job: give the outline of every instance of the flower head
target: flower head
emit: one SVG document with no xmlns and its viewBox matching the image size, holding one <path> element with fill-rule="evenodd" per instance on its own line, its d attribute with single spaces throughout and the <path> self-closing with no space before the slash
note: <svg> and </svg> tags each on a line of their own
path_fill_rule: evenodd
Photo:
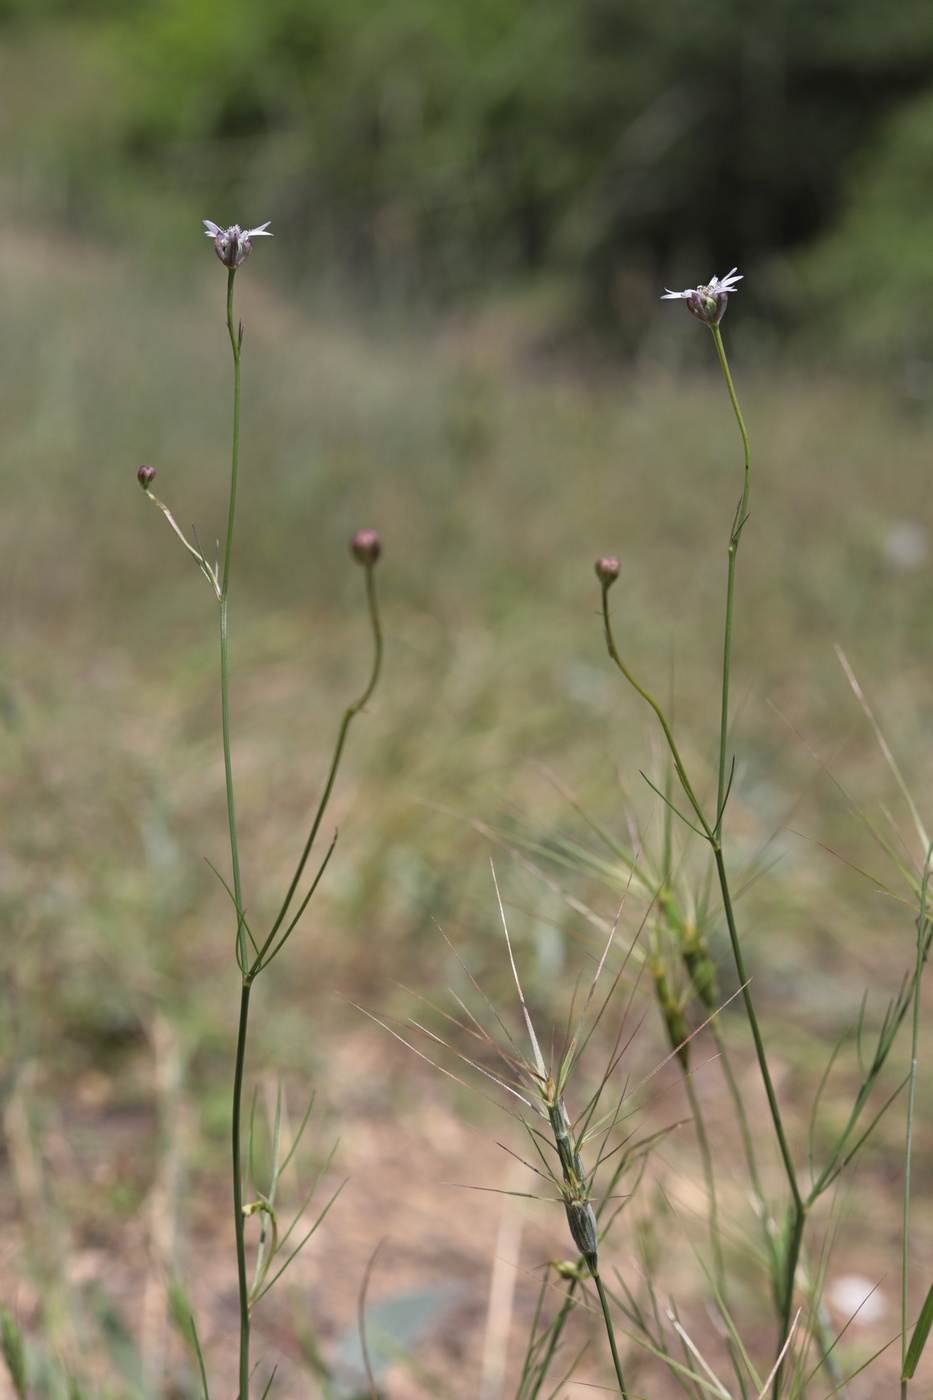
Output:
<svg viewBox="0 0 933 1400">
<path fill-rule="evenodd" d="M 203 220 L 206 236 L 213 238 L 216 255 L 225 266 L 231 269 L 238 268 L 251 252 L 251 239 L 255 236 L 275 236 L 266 232 L 269 221 L 254 229 L 242 230 L 236 225 L 223 229 L 209 220 Z"/>
<path fill-rule="evenodd" d="M 137 475 L 137 479 L 142 489 L 148 493 L 156 474 L 155 469 L 146 465 L 141 465 L 138 470 Z"/>
<path fill-rule="evenodd" d="M 673 292 L 668 289 L 662 299 L 685 299 L 690 312 L 710 326 L 718 325 L 726 309 L 729 293 L 737 289 L 735 285 L 743 276 L 737 273 L 737 269 L 734 268 L 721 280 L 714 276 L 709 284 L 687 289 L 680 292 Z"/>
<path fill-rule="evenodd" d="M 595 565 L 595 570 L 598 578 L 605 589 L 609 588 L 619 576 L 620 570 L 620 560 L 612 555 L 598 559 Z"/>
<path fill-rule="evenodd" d="M 372 568 L 379 558 L 381 551 L 381 541 L 377 530 L 365 529 L 357 532 L 350 541 L 350 548 L 353 556 L 364 568 Z"/>
</svg>

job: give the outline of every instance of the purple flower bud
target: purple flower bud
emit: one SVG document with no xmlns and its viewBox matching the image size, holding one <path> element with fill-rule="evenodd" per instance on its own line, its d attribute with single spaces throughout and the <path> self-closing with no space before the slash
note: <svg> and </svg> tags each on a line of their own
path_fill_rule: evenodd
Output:
<svg viewBox="0 0 933 1400">
<path fill-rule="evenodd" d="M 137 475 L 137 479 L 141 487 L 144 491 L 148 492 L 156 475 L 155 469 L 149 466 L 141 465 L 138 470 Z"/>
<path fill-rule="evenodd" d="M 208 220 L 203 220 L 206 236 L 213 238 L 215 252 L 220 261 L 230 269 L 238 268 L 250 254 L 252 246 L 251 239 L 255 236 L 274 236 L 266 232 L 269 221 L 256 228 L 243 230 L 237 225 L 224 229 Z"/>
<path fill-rule="evenodd" d="M 620 560 L 612 555 L 598 559 L 594 568 L 597 576 L 604 588 L 608 589 L 616 580 L 619 576 L 620 570 Z"/>
<path fill-rule="evenodd" d="M 369 529 L 365 529 L 357 532 L 350 541 L 350 548 L 354 558 L 363 566 L 367 568 L 372 568 L 381 554 L 381 540 L 377 531 Z"/>
</svg>

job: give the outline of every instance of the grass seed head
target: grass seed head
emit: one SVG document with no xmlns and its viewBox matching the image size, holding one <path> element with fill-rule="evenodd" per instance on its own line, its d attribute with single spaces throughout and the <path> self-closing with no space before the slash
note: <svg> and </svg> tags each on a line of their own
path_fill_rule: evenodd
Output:
<svg viewBox="0 0 933 1400">
<path fill-rule="evenodd" d="M 654 983 L 657 998 L 666 1027 L 670 1046 L 685 1070 L 689 1070 L 689 1043 L 692 1032 L 679 1003 L 671 992 L 665 973 L 657 963 L 650 968 L 650 974 Z"/>
<path fill-rule="evenodd" d="M 719 990 L 716 964 L 710 955 L 705 937 L 691 921 L 687 923 L 681 949 L 681 957 L 689 975 L 693 991 L 702 1005 L 709 1011 L 715 1011 L 719 1001 Z"/>
</svg>

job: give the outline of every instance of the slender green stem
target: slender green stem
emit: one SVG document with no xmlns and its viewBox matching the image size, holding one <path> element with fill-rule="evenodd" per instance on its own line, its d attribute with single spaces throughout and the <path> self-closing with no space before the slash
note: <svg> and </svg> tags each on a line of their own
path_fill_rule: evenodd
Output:
<svg viewBox="0 0 933 1400">
<path fill-rule="evenodd" d="M 228 270 L 227 301 L 227 325 L 233 355 L 234 377 L 231 468 L 228 515 L 220 598 L 220 650 L 222 730 L 226 796 L 235 906 L 238 916 L 236 940 L 237 958 L 241 971 L 246 972 L 248 963 L 243 915 L 244 911 L 239 857 L 230 736 L 228 647 L 228 601 L 237 492 L 239 445 L 240 398 L 240 370 L 242 329 L 236 334 L 233 322 L 233 299 L 235 267 Z"/>
<path fill-rule="evenodd" d="M 620 658 L 612 636 L 608 606 L 608 583 L 602 582 L 604 628 L 610 655 L 628 681 L 653 709 L 661 725 L 680 783 L 698 820 L 700 832 L 707 839 L 713 852 L 734 961 L 778 1146 L 791 1193 L 791 1220 L 780 1288 L 781 1330 L 778 1346 L 779 1354 L 789 1335 L 795 1279 L 807 1209 L 800 1190 L 752 996 L 737 929 L 730 886 L 722 846 L 723 817 L 727 796 L 730 679 L 737 550 L 747 517 L 750 486 L 750 445 L 718 326 L 711 329 L 745 452 L 742 496 L 735 513 L 729 539 L 722 674 L 716 810 L 712 822 L 704 814 L 688 779 L 667 719 L 657 702 L 637 681 Z M 779 1364 L 775 1371 L 774 1394 L 779 1394 L 782 1368 Z"/>
<path fill-rule="evenodd" d="M 366 589 L 368 610 L 374 641 L 373 665 L 367 685 L 360 697 L 347 708 L 343 715 L 323 792 L 313 819 L 311 829 L 294 875 L 272 927 L 254 962 L 254 970 L 258 970 L 287 914 L 316 838 L 333 790 L 350 726 L 357 714 L 364 708 L 374 691 L 381 670 L 383 651 L 383 640 L 375 587 L 374 565 L 366 565 Z"/>
<path fill-rule="evenodd" d="M 802 1209 L 804 1205 L 790 1151 L 768 1063 L 762 1035 L 750 989 L 737 929 L 732 900 L 722 849 L 717 843 L 713 847 L 716 866 L 736 971 L 741 985 L 743 1000 L 752 1035 L 780 1152 L 795 1205 Z"/>
<path fill-rule="evenodd" d="M 242 983 L 234 1078 L 232 1128 L 232 1152 L 234 1215 L 237 1261 L 240 1324 L 239 1339 L 239 1385 L 238 1400 L 248 1400 L 250 1368 L 249 1362 L 250 1318 L 249 1284 L 247 1275 L 245 1239 L 246 1221 L 243 1210 L 242 1131 L 242 1097 L 250 997 L 252 982 L 244 979 Z"/>
<path fill-rule="evenodd" d="M 526 1396 L 523 1389 L 525 1381 L 524 1372 L 517 1392 L 518 1400 L 537 1400 L 552 1361 L 560 1343 L 565 1324 L 574 1305 L 574 1293 L 579 1279 L 574 1278 L 569 1281 L 567 1290 L 558 1313 L 550 1326 L 547 1345 L 543 1356 L 537 1364 L 537 1369 L 534 1381 Z"/>
<path fill-rule="evenodd" d="M 783 1277 L 780 1281 L 781 1323 L 778 1346 L 778 1355 L 783 1350 L 789 1337 L 793 1318 L 794 1288 L 799 1263 L 807 1212 L 806 1205 L 797 1194 L 792 1202 L 789 1236 L 787 1240 Z M 780 1400 L 785 1357 L 775 1367 L 772 1389 L 773 1400 Z"/>
<path fill-rule="evenodd" d="M 717 1191 L 711 1150 L 703 1116 L 692 1075 L 688 1073 L 683 1078 L 696 1134 L 709 1201 L 708 1221 L 713 1259 L 713 1271 L 719 1294 L 725 1299 L 727 1290 L 725 1265 L 719 1221 Z"/>
<path fill-rule="evenodd" d="M 730 887 L 720 844 L 714 840 L 713 849 L 736 971 L 741 985 L 746 1015 L 751 1030 L 774 1129 L 792 1197 L 790 1233 L 778 1288 L 781 1313 L 777 1350 L 779 1355 L 789 1335 L 793 1314 L 793 1294 L 807 1207 L 800 1190 L 768 1062 L 762 1035 L 749 985 L 735 919 Z M 771 1392 L 776 1400 L 780 1393 L 783 1371 L 783 1359 L 776 1367 Z"/>
<path fill-rule="evenodd" d="M 526 1396 L 524 1387 L 527 1379 L 527 1359 L 532 1353 L 533 1347 L 529 1348 L 515 1400 L 537 1400 L 540 1391 L 551 1363 L 560 1343 L 563 1331 L 574 1305 L 574 1292 L 583 1275 L 582 1271 L 587 1264 L 582 1254 L 576 1260 L 576 1270 L 570 1281 L 563 1301 L 557 1315 L 548 1330 L 549 1334 L 546 1352 L 539 1364 L 533 1386 Z M 607 1185 L 606 1194 L 596 1209 L 597 1222 L 601 1217 L 609 1202 L 613 1200 L 615 1189 L 625 1168 L 624 1160 L 617 1162 Z"/>
<path fill-rule="evenodd" d="M 764 1045 L 750 990 L 737 930 L 730 887 L 721 845 L 714 828 L 706 818 L 687 775 L 669 724 L 659 704 L 632 674 L 619 655 L 613 637 L 608 606 L 608 585 L 602 584 L 603 617 L 606 640 L 610 655 L 626 679 L 653 709 L 662 727 L 682 787 L 698 819 L 704 835 L 712 847 L 735 964 L 752 1033 L 759 1065 L 779 1146 L 795 1203 L 803 1205 L 768 1064 Z"/>
<path fill-rule="evenodd" d="M 616 1344 L 614 1328 L 611 1317 L 608 1300 L 601 1278 L 597 1272 L 593 1275 L 600 1301 L 604 1319 L 614 1367 L 620 1393 L 624 1400 L 627 1400 L 628 1394 L 622 1373 L 620 1360 Z"/>
<path fill-rule="evenodd" d="M 710 327 L 742 440 L 744 456 L 743 491 L 733 521 L 729 540 L 723 654 L 716 813 L 712 843 L 736 969 L 743 991 L 743 998 L 781 1156 L 792 1195 L 792 1217 L 784 1264 L 781 1291 L 781 1327 L 777 1351 L 784 1347 L 791 1327 L 794 1286 L 807 1210 L 800 1190 L 771 1076 L 764 1044 L 748 982 L 736 925 L 721 843 L 727 789 L 730 679 L 736 567 L 738 547 L 747 517 L 750 486 L 750 445 L 718 324 Z M 773 1391 L 776 1398 L 780 1392 L 783 1366 L 782 1362 L 776 1368 Z"/>
<path fill-rule="evenodd" d="M 239 446 L 240 390 L 240 379 L 242 326 L 235 333 L 233 318 L 233 298 L 236 269 L 228 269 L 227 301 L 227 326 L 234 362 L 234 384 L 231 463 L 231 480 L 222 582 L 222 589 L 225 596 L 229 586 L 232 548 L 233 530 L 235 517 Z"/>
<path fill-rule="evenodd" d="M 220 649 L 222 736 L 234 900 L 237 913 L 236 952 L 238 965 L 243 975 L 234 1077 L 232 1115 L 232 1169 L 240 1322 L 239 1351 L 239 1400 L 248 1400 L 249 1378 L 250 1306 L 245 1247 L 245 1219 L 243 1213 L 242 1133 L 242 1097 L 250 995 L 252 979 L 247 973 L 248 961 L 232 767 L 230 732 L 228 644 L 228 605 L 237 492 L 240 408 L 240 372 L 242 329 L 234 331 L 233 304 L 235 268 L 229 268 L 227 288 L 227 324 L 234 364 L 232 443 L 228 516 L 220 594 Z"/>
<path fill-rule="evenodd" d="M 720 1062 L 733 1105 L 741 1136 L 752 1191 L 761 1217 L 763 1237 L 773 1265 L 775 1261 L 774 1237 L 769 1225 L 769 1208 L 765 1197 L 757 1162 L 753 1140 L 741 1091 L 732 1066 L 730 1054 L 717 1019 L 711 1026 Z"/>
<path fill-rule="evenodd" d="M 608 584 L 602 583 L 602 605 L 605 639 L 610 656 L 627 681 L 645 700 L 657 716 L 670 751 L 678 778 L 707 839 L 711 839 L 713 834 L 691 785 L 670 726 L 664 713 L 657 701 L 637 680 L 623 661 L 616 647 L 612 630 L 608 602 Z"/>
<path fill-rule="evenodd" d="M 220 599 L 220 649 L 222 726 L 227 812 L 232 869 L 234 902 L 237 912 L 236 953 L 238 966 L 245 973 L 248 965 L 241 874 L 239 857 L 235 801 L 233 782 L 230 733 L 228 644 L 228 613 L 226 592 Z"/>
<path fill-rule="evenodd" d="M 739 542 L 747 516 L 750 482 L 750 453 L 749 440 L 735 391 L 720 331 L 718 325 L 712 325 L 711 329 L 742 439 L 744 452 L 744 480 L 742 497 L 734 518 L 729 543 L 722 679 L 721 712 L 715 833 L 718 840 L 721 835 L 726 789 L 728 742 L 729 698 L 736 562 Z"/>
<path fill-rule="evenodd" d="M 933 843 L 927 848 L 920 893 L 920 900 L 917 923 L 917 953 L 914 976 L 910 1067 L 906 1113 L 905 1158 L 903 1201 L 901 1279 L 901 1312 L 902 1374 L 906 1367 L 908 1344 L 908 1277 L 911 1173 L 916 1084 L 919 1051 L 920 989 L 927 944 L 927 903 Z M 902 1384 L 906 1395 L 906 1380 Z"/>
</svg>

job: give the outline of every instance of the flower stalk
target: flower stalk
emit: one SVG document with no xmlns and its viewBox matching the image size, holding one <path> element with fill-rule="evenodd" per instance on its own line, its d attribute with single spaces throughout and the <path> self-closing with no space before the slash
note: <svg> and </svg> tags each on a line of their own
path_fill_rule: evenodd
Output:
<svg viewBox="0 0 933 1400">
<path fill-rule="evenodd" d="M 788 1182 L 791 1200 L 786 1249 L 778 1267 L 782 1278 L 776 1280 L 781 1312 L 778 1343 L 778 1361 L 773 1379 L 774 1395 L 779 1395 L 784 1352 L 792 1327 L 794 1287 L 808 1205 L 800 1190 L 750 986 L 734 913 L 733 900 L 722 844 L 723 822 L 728 801 L 731 766 L 729 759 L 729 707 L 737 552 L 748 514 L 751 475 L 749 439 L 733 382 L 719 326 L 730 297 L 741 277 L 734 268 L 725 278 L 679 292 L 667 290 L 663 299 L 685 299 L 688 310 L 710 328 L 743 444 L 744 463 L 742 492 L 729 533 L 717 765 L 717 790 L 715 812 L 708 814 L 695 793 L 664 710 L 632 673 L 620 655 L 613 636 L 607 593 L 618 575 L 618 567 L 606 569 L 607 560 L 600 560 L 595 568 L 601 584 L 604 630 L 609 654 L 625 678 L 652 708 L 661 726 L 679 782 L 688 802 L 691 815 L 679 814 L 711 846 L 732 953 L 778 1147 Z"/>
<path fill-rule="evenodd" d="M 218 602 L 219 629 L 221 722 L 227 820 L 231 863 L 231 883 L 220 877 L 236 911 L 235 954 L 241 982 L 232 1092 L 231 1154 L 239 1313 L 238 1400 L 248 1400 L 250 1379 L 250 1337 L 252 1309 L 293 1259 L 323 1215 L 268 1282 L 269 1268 L 293 1227 L 280 1236 L 272 1198 L 279 1168 L 275 1168 L 272 1191 L 246 1203 L 246 1187 L 252 1168 L 252 1125 L 244 1122 L 244 1087 L 251 995 L 255 979 L 281 951 L 314 894 L 335 847 L 335 833 L 307 890 L 293 913 L 291 908 L 331 797 L 351 723 L 373 694 L 381 668 L 383 643 L 373 572 L 382 550 L 378 534 L 370 529 L 358 532 L 351 542 L 351 551 L 364 570 L 367 608 L 375 652 L 369 677 L 361 696 L 344 711 L 322 794 L 315 809 L 310 831 L 277 917 L 265 935 L 250 929 L 242 882 L 232 757 L 229 691 L 229 599 L 232 576 L 240 449 L 241 365 L 244 329 L 234 318 L 235 275 L 251 252 L 253 238 L 270 235 L 267 223 L 253 229 L 223 228 L 205 219 L 205 233 L 212 239 L 216 256 L 227 269 L 226 326 L 232 354 L 233 374 L 230 474 L 226 529 L 221 561 L 210 563 L 199 546 L 188 541 L 165 504 L 151 491 L 156 470 L 143 465 L 136 476 L 145 494 L 157 505 L 210 584 Z M 262 1232 L 252 1285 L 248 1279 L 246 1221 L 258 1215 Z M 307 1114 L 298 1135 L 304 1131 Z"/>
</svg>

